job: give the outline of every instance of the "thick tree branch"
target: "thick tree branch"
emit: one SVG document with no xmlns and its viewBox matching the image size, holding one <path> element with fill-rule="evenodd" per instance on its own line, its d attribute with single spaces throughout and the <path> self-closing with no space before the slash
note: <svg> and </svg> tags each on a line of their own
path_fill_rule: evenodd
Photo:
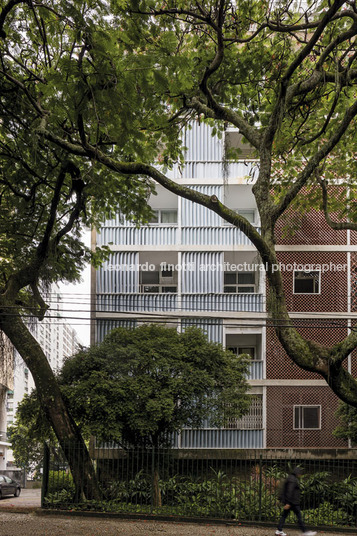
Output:
<svg viewBox="0 0 357 536">
<path fill-rule="evenodd" d="M 286 85 L 296 70 L 303 62 L 312 51 L 317 42 L 321 36 L 326 27 L 333 17 L 342 6 L 345 2 L 345 0 L 339 0 L 334 2 L 324 15 L 318 25 L 310 40 L 308 42 L 306 46 L 302 48 L 295 59 L 290 65 L 282 79 L 282 85 Z"/>
<path fill-rule="evenodd" d="M 38 287 L 35 283 L 31 283 L 30 287 L 32 291 L 35 301 L 39 307 L 39 309 L 36 309 L 32 308 L 32 312 L 38 319 L 38 320 L 42 321 L 47 311 L 49 306 L 46 304 L 41 295 L 39 291 Z"/>
<path fill-rule="evenodd" d="M 322 204 L 325 217 L 327 223 L 332 229 L 337 230 L 357 230 L 357 223 L 353 222 L 336 222 L 331 219 L 328 208 L 328 200 L 327 181 L 321 178 L 321 177 L 317 172 L 316 174 L 317 180 L 321 187 L 322 193 Z"/>
<path fill-rule="evenodd" d="M 237 127 L 242 135 L 246 138 L 253 147 L 259 149 L 261 141 L 261 135 L 258 129 L 252 126 L 246 121 L 235 111 L 222 105 L 216 103 L 214 110 L 201 101 L 197 97 L 191 99 L 188 103 L 188 107 L 193 109 L 200 113 L 204 114 L 206 118 L 211 118 L 228 122 Z"/>
<path fill-rule="evenodd" d="M 12 9 L 16 7 L 16 5 L 23 3 L 25 4 L 29 4 L 29 0 L 10 0 L 4 7 L 1 12 L 0 15 L 0 38 L 6 38 L 6 33 L 3 28 L 6 18 Z"/>
<path fill-rule="evenodd" d="M 309 161 L 302 172 L 298 176 L 292 186 L 281 200 L 278 205 L 276 205 L 272 214 L 272 218 L 274 222 L 281 216 L 290 204 L 296 197 L 302 188 L 314 173 L 323 159 L 328 155 L 341 139 L 353 119 L 357 114 L 357 101 L 349 108 L 348 108 L 342 120 L 331 137 Z"/>
</svg>

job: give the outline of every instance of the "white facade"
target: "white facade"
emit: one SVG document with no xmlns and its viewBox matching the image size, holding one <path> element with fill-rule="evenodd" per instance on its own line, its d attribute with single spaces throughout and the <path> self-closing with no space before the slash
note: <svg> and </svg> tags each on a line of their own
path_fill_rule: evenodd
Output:
<svg viewBox="0 0 357 536">
<path fill-rule="evenodd" d="M 108 331 L 118 326 L 132 326 L 145 322 L 160 322 L 183 329 L 190 325 L 201 327 L 212 341 L 217 341 L 241 353 L 251 353 L 249 379 L 252 384 L 251 392 L 255 399 L 250 416 L 240 422 L 231 423 L 224 429 L 212 429 L 208 425 L 199 430 L 184 429 L 179 436 L 177 446 L 183 448 L 260 448 L 265 446 L 263 405 L 265 386 L 255 386 L 254 381 L 265 379 L 264 350 L 265 338 L 265 278 L 256 249 L 243 233 L 207 208 L 177 196 L 157 185 L 157 195 L 151 197 L 149 203 L 154 211 L 153 221 L 139 228 L 119 215 L 105 222 L 98 234 L 93 234 L 93 245 L 110 245 L 111 255 L 93 277 L 93 293 L 92 342 L 100 342 Z M 241 213 L 259 230 L 259 217 L 252 189 L 254 170 L 258 163 L 250 158 L 246 147 L 242 146 L 238 131 L 227 131 L 222 139 L 212 135 L 209 127 L 204 124 L 193 123 L 191 130 L 186 131 L 184 145 L 188 148 L 184 167 L 176 166 L 168 175 L 177 182 L 210 196 L 215 196 L 230 208 Z M 238 142 L 243 148 L 242 162 L 224 163 L 224 145 Z"/>
</svg>

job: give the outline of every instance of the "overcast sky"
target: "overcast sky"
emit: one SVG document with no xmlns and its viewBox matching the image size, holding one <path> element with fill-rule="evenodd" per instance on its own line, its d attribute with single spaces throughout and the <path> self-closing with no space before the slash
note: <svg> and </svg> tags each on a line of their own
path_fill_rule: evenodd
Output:
<svg viewBox="0 0 357 536">
<path fill-rule="evenodd" d="M 82 344 L 89 347 L 90 339 L 90 266 L 87 266 L 82 273 L 82 282 L 75 284 L 61 284 L 58 286 L 63 297 L 62 301 L 63 307 L 62 315 L 71 326 L 75 329 Z M 90 248 L 90 232 L 89 230 L 85 232 L 83 239 L 86 245 Z"/>
</svg>

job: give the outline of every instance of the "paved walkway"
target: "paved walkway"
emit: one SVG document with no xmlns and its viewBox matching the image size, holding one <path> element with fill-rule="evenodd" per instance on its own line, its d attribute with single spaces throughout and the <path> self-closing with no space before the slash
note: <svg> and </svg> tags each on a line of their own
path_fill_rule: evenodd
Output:
<svg viewBox="0 0 357 536">
<path fill-rule="evenodd" d="M 240 526 L 201 524 L 166 522 L 127 520 L 92 517 L 86 517 L 42 515 L 16 514 L 0 511 L 0 536 L 123 536 L 274 536 L 275 528 L 248 527 Z M 289 536 L 298 536 L 298 531 L 287 531 Z M 324 536 L 344 536 L 334 532 Z"/>
<path fill-rule="evenodd" d="M 70 512 L 66 515 L 60 515 L 46 511 L 40 510 L 41 490 L 23 489 L 19 498 L 7 497 L 0 500 L 0 536 L 114 536 L 228 536 L 273 536 L 275 532 L 275 527 L 261 527 L 227 524 L 216 525 L 208 522 L 204 523 L 164 522 L 159 521 L 113 518 L 100 515 L 96 517 L 84 514 L 74 515 Z M 327 532 L 324 536 L 343 536 L 343 533 L 335 532 Z M 298 536 L 299 532 L 295 530 L 287 530 L 289 536 Z M 357 531 L 351 534 L 357 536 Z"/>
<path fill-rule="evenodd" d="M 30 511 L 41 507 L 41 489 L 22 489 L 19 497 L 9 496 L 10 497 L 5 497 L 0 500 L 0 512 L 2 511 L 9 510 L 13 511 L 17 510 L 22 511 Z"/>
</svg>

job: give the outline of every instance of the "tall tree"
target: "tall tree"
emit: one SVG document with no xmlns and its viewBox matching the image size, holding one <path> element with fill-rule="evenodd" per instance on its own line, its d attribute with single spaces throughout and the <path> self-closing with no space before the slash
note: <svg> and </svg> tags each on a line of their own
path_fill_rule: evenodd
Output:
<svg viewBox="0 0 357 536">
<path fill-rule="evenodd" d="M 42 405 L 68 459 L 79 492 L 90 498 L 98 496 L 95 474 L 83 439 L 63 400 L 58 385 L 44 353 L 26 325 L 30 317 L 35 317 L 41 322 L 49 306 L 43 300 L 52 282 L 62 280 L 73 281 L 79 279 L 81 269 L 92 255 L 82 242 L 80 236 L 83 225 L 92 225 L 111 210 L 119 208 L 129 215 L 133 209 L 139 218 L 147 212 L 145 203 L 148 187 L 141 181 L 133 179 L 130 185 L 120 177 L 107 172 L 102 178 L 102 168 L 83 161 L 37 136 L 37 112 L 42 109 L 41 100 L 46 100 L 45 91 L 40 88 L 34 102 L 32 94 L 38 84 L 45 86 L 41 61 L 55 85 L 56 71 L 51 66 L 55 58 L 48 55 L 51 47 L 60 46 L 61 39 L 66 40 L 57 27 L 52 28 L 53 44 L 46 43 L 46 14 L 56 15 L 46 8 L 43 15 L 40 7 L 31 4 L 12 1 L 5 5 L 0 15 L 1 42 L 0 132 L 0 329 L 5 333 L 24 359 L 33 376 Z M 2 28 L 7 17 L 11 20 L 12 40 L 8 40 Z M 61 93 L 59 84 L 51 98 L 54 104 Z M 100 257 L 100 252 L 93 256 L 93 262 Z M 17 15 L 17 6 L 21 6 L 21 14 Z M 30 101 L 34 107 L 32 111 L 27 105 Z M 28 19 L 34 23 L 27 26 Z M 25 79 L 20 79 L 20 70 Z"/>
<path fill-rule="evenodd" d="M 233 419 L 238 419 L 247 412 L 250 402 L 246 377 L 248 369 L 249 355 L 237 356 L 216 343 L 210 342 L 199 328 L 190 328 L 181 334 L 174 328 L 151 324 L 132 329 L 119 328 L 112 331 L 101 344 L 80 352 L 66 360 L 59 376 L 59 383 L 73 415 L 86 438 L 93 435 L 100 440 L 117 442 L 125 448 L 147 448 L 171 447 L 175 433 L 179 432 L 184 426 L 201 427 L 207 418 L 212 426 L 223 426 Z M 43 412 L 39 411 L 38 400 L 34 391 L 31 396 L 25 398 L 19 409 L 19 419 L 12 430 L 14 448 L 18 459 L 26 459 L 36 453 L 36 447 L 29 451 L 28 445 L 36 446 L 43 435 L 49 432 Z M 159 467 L 156 458 L 153 485 L 154 504 L 160 506 Z M 33 419 L 34 414 L 40 418 Z"/>
<path fill-rule="evenodd" d="M 357 383 L 341 364 L 357 344 L 357 332 L 353 331 L 341 342 L 331 347 L 323 347 L 303 338 L 295 328 L 288 314 L 281 273 L 276 269 L 276 226 L 288 209 L 305 199 L 304 188 L 313 188 L 309 200 L 324 209 L 327 223 L 334 229 L 356 229 L 356 205 L 351 202 L 346 216 L 346 196 L 335 197 L 332 183 L 337 176 L 353 200 L 355 191 L 356 87 L 356 59 L 357 9 L 355 1 L 311 1 L 297 11 L 293 2 L 212 0 L 201 2 L 143 0 L 102 2 L 32 1 L 9 0 L 0 12 L 2 121 L 1 128 L 2 158 L 22 174 L 21 196 L 16 186 L 3 171 L 6 192 L 17 202 L 8 206 L 11 217 L 30 194 L 38 203 L 40 188 L 28 186 L 29 168 L 36 173 L 39 160 L 60 157 L 62 163 L 51 173 L 67 177 L 67 191 L 61 201 L 72 200 L 72 214 L 83 202 L 83 192 L 87 191 L 92 206 L 104 215 L 108 195 L 120 192 L 123 211 L 130 215 L 138 202 L 140 211 L 145 205 L 151 178 L 171 191 L 211 209 L 244 232 L 256 247 L 267 270 L 269 289 L 269 313 L 280 341 L 290 358 L 302 368 L 320 374 L 340 398 L 357 407 Z M 165 169 L 184 155 L 179 131 L 195 118 L 209 121 L 216 130 L 222 130 L 225 124 L 236 127 L 255 150 L 260 163 L 253 189 L 261 219 L 261 234 L 244 218 L 217 200 L 174 182 L 165 175 Z M 34 276 L 37 283 L 57 240 L 50 217 L 51 241 L 48 232 L 33 241 L 31 269 L 15 270 L 3 285 L 0 304 L 0 325 L 18 347 L 25 341 L 19 329 L 13 329 L 21 319 L 7 323 L 9 306 L 16 318 L 20 290 L 31 287 Z M 45 308 L 33 284 L 32 291 L 40 311 Z M 46 178 L 47 192 L 54 198 L 55 187 Z M 79 253 L 75 241 L 66 249 Z M 36 383 L 40 386 L 48 381 L 39 376 Z M 31 371 L 36 360 L 27 357 Z"/>
<path fill-rule="evenodd" d="M 221 426 L 231 418 L 238 419 L 246 412 L 249 406 L 246 377 L 248 366 L 247 356 L 237 356 L 223 348 L 220 344 L 210 342 L 199 328 L 190 328 L 179 334 L 175 328 L 151 324 L 132 329 L 117 328 L 108 335 L 100 345 L 81 352 L 66 360 L 59 379 L 74 416 L 86 432 L 104 440 L 114 440 L 126 446 L 153 447 L 170 446 L 173 433 L 180 431 L 183 426 L 200 427 L 207 418 L 213 426 Z"/>
</svg>

